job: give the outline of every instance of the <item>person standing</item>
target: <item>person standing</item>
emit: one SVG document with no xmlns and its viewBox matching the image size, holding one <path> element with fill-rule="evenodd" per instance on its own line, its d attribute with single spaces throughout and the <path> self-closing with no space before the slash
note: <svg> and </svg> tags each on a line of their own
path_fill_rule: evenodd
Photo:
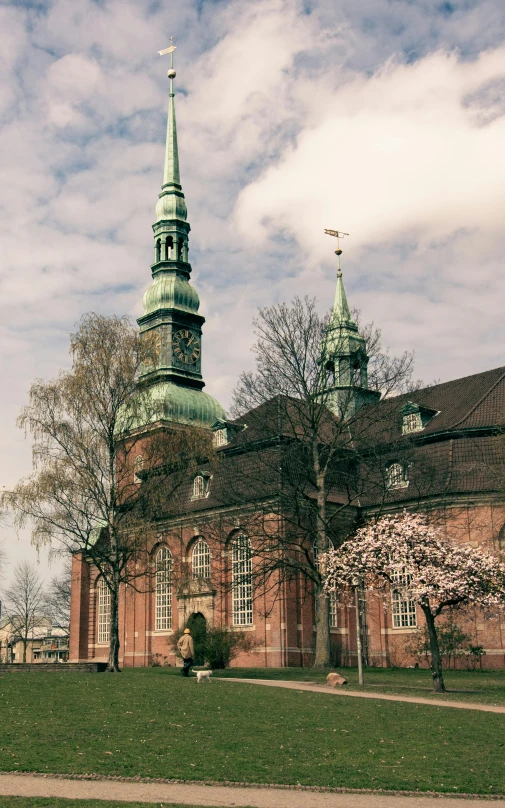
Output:
<svg viewBox="0 0 505 808">
<path fill-rule="evenodd" d="M 193 640 L 191 636 L 189 628 L 185 628 L 183 633 L 178 642 L 178 648 L 183 660 L 183 667 L 181 671 L 182 675 L 188 677 L 190 669 L 193 665 L 194 651 L 194 647 Z"/>
</svg>

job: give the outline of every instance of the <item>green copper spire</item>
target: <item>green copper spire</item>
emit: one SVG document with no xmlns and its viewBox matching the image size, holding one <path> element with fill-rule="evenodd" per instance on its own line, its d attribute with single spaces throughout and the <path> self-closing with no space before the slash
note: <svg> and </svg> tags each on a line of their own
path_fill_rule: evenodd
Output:
<svg viewBox="0 0 505 808">
<path fill-rule="evenodd" d="M 336 251 L 339 261 L 333 310 L 330 317 L 325 337 L 321 349 L 321 364 L 326 374 L 325 383 L 325 394 L 327 398 L 327 406 L 341 418 L 350 419 L 362 405 L 379 400 L 380 394 L 368 388 L 368 380 L 367 367 L 369 359 L 366 350 L 366 340 L 360 333 L 357 325 L 352 318 L 344 286 L 340 264 L 340 251 Z M 330 231 L 330 235 L 336 235 L 336 231 Z"/>
<path fill-rule="evenodd" d="M 178 150 L 175 109 L 173 80 L 177 74 L 173 66 L 173 51 L 171 54 L 171 67 L 167 74 L 170 79 L 170 88 L 168 112 L 166 143 L 164 171 L 163 184 L 163 188 L 168 185 L 176 185 L 180 186 L 180 180 Z"/>
<path fill-rule="evenodd" d="M 144 313 L 138 320 L 141 332 L 151 340 L 155 350 L 153 361 L 144 367 L 139 381 L 147 387 L 153 412 L 157 413 L 155 420 L 189 424 L 210 428 L 217 419 L 225 417 L 224 411 L 217 401 L 203 391 L 204 383 L 201 370 L 202 354 L 202 329 L 205 319 L 199 312 L 199 298 L 196 290 L 190 283 L 191 266 L 188 260 L 188 238 L 190 226 L 187 220 L 187 207 L 181 185 L 175 112 L 173 52 L 176 46 L 171 45 L 159 55 L 170 53 L 171 63 L 167 74 L 170 84 L 163 181 L 156 208 L 156 220 L 153 226 L 155 246 L 155 259 L 151 267 L 153 280 L 143 297 Z"/>
<path fill-rule="evenodd" d="M 333 311 L 332 314 L 332 322 L 342 324 L 347 323 L 351 326 L 357 329 L 356 325 L 352 319 L 343 282 L 340 268 L 337 274 L 337 280 Z"/>
<path fill-rule="evenodd" d="M 178 220 L 186 223 L 187 215 L 187 210 L 180 179 L 179 161 L 177 135 L 175 108 L 174 79 L 177 75 L 173 65 L 173 52 L 176 46 L 171 46 L 171 50 L 167 49 L 170 53 L 171 65 L 167 75 L 170 80 L 170 87 L 168 111 L 163 181 L 162 188 L 156 208 L 156 221 L 161 222 L 172 220 Z M 165 252 L 165 257 L 171 257 L 171 253 Z M 187 238 L 183 240 L 187 251 Z M 164 252 L 162 244 L 161 255 Z M 177 242 L 174 247 L 179 247 Z M 190 231 L 188 226 L 186 233 Z"/>
</svg>

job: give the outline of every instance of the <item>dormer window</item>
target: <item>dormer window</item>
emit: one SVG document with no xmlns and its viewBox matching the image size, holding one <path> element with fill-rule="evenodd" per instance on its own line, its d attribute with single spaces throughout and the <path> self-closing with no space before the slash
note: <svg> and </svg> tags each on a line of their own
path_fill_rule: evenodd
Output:
<svg viewBox="0 0 505 808">
<path fill-rule="evenodd" d="M 392 462 L 387 468 L 387 485 L 388 489 L 392 489 L 403 488 L 408 486 L 407 472 L 406 468 L 400 462 Z"/>
<path fill-rule="evenodd" d="M 208 474 L 198 473 L 194 479 L 193 484 L 193 490 L 192 499 L 200 499 L 204 498 L 208 496 L 209 492 L 210 475 Z"/>
<path fill-rule="evenodd" d="M 421 418 L 419 412 L 413 412 L 403 416 L 403 432 L 406 433 L 415 432 L 420 430 L 423 428 Z"/>
<path fill-rule="evenodd" d="M 401 408 L 402 420 L 402 433 L 407 434 L 415 432 L 422 431 L 432 418 L 439 413 L 437 410 L 431 409 L 414 403 L 409 401 Z"/>
<path fill-rule="evenodd" d="M 239 424 L 222 419 L 218 419 L 212 424 L 213 440 L 214 447 L 221 447 L 226 445 L 234 439 L 236 435 L 246 428 L 246 424 Z"/>
<path fill-rule="evenodd" d="M 214 435 L 214 444 L 216 447 L 225 445 L 229 442 L 226 428 L 215 430 Z"/>
</svg>

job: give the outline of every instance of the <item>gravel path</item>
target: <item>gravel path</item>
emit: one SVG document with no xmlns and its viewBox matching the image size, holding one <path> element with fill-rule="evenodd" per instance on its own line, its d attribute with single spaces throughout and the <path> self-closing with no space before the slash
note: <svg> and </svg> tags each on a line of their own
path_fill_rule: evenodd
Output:
<svg viewBox="0 0 505 808">
<path fill-rule="evenodd" d="M 420 704 L 426 704 L 432 706 L 448 707 L 496 713 L 505 713 L 505 706 L 499 706 L 475 703 L 444 700 L 430 698 L 403 696 L 355 691 L 337 688 L 331 688 L 323 684 L 314 684 L 291 681 L 275 680 L 247 679 L 227 677 L 214 681 L 225 682 L 235 682 L 298 690 L 323 693 L 340 696 L 354 697 Z"/>
<path fill-rule="evenodd" d="M 0 774 L 0 796 L 57 797 L 75 800 L 83 799 L 112 800 L 120 802 L 173 803 L 181 805 L 199 805 L 211 808 L 456 808 L 455 803 L 459 798 L 453 796 L 413 796 L 365 793 L 333 793 L 313 791 L 306 789 L 293 789 L 241 787 L 193 784 L 172 784 L 157 782 L 146 783 L 105 780 L 66 779 L 61 777 L 14 774 Z M 501 808 L 505 808 L 505 799 L 464 798 L 464 808 L 483 808 L 483 803 Z"/>
</svg>

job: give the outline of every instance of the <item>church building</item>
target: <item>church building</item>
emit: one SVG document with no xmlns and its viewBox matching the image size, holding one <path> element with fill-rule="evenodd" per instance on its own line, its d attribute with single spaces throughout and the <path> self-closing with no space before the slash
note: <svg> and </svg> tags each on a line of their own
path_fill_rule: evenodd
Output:
<svg viewBox="0 0 505 808">
<path fill-rule="evenodd" d="M 257 525 L 264 533 L 285 531 L 288 519 L 280 493 L 302 466 L 293 450 L 293 426 L 284 418 L 285 402 L 275 398 L 237 420 L 229 420 L 222 406 L 203 389 L 202 365 L 204 316 L 199 312 L 199 296 L 190 281 L 191 267 L 188 258 L 190 228 L 180 175 L 173 84 L 176 72 L 171 68 L 163 183 L 156 206 L 152 282 L 144 295 L 139 330 L 151 336 L 157 360 L 146 368 L 141 379 L 161 423 L 211 430 L 220 462 L 214 469 L 203 464 L 172 511 L 158 515 L 158 539 L 150 550 L 155 586 L 123 592 L 120 607 L 120 662 L 125 668 L 178 663 L 173 647 L 173 635 L 189 624 L 199 628 L 225 626 L 251 636 L 251 650 L 244 651 L 232 664 L 264 667 L 309 666 L 314 659 L 315 609 L 311 588 L 296 577 L 278 578 L 276 587 L 257 585 L 252 573 Z M 384 484 L 363 484 L 363 471 L 350 461 L 335 469 L 329 503 L 335 514 L 335 538 L 347 538 L 359 522 L 374 514 L 418 507 L 437 513 L 449 537 L 500 554 L 505 546 L 505 366 L 381 401 L 378 392 L 368 387 L 366 341 L 353 319 L 339 271 L 333 313 L 324 347 L 329 375 L 328 419 L 342 419 L 342 401 L 352 413 L 387 412 L 387 432 L 379 436 L 381 473 L 372 471 Z M 69 661 L 104 661 L 108 660 L 110 599 L 106 587 L 90 560 L 80 553 L 73 558 Z M 363 592 L 361 611 L 365 662 L 379 666 L 413 664 L 409 642 L 423 622 L 413 603 L 392 597 L 388 611 Z M 484 667 L 505 668 L 505 620 L 477 612 L 464 615 L 462 626 Z M 357 664 L 355 611 L 331 600 L 329 618 L 333 665 Z M 351 474 L 356 495 L 349 495 Z M 473 664 L 468 655 L 459 664 Z"/>
</svg>

